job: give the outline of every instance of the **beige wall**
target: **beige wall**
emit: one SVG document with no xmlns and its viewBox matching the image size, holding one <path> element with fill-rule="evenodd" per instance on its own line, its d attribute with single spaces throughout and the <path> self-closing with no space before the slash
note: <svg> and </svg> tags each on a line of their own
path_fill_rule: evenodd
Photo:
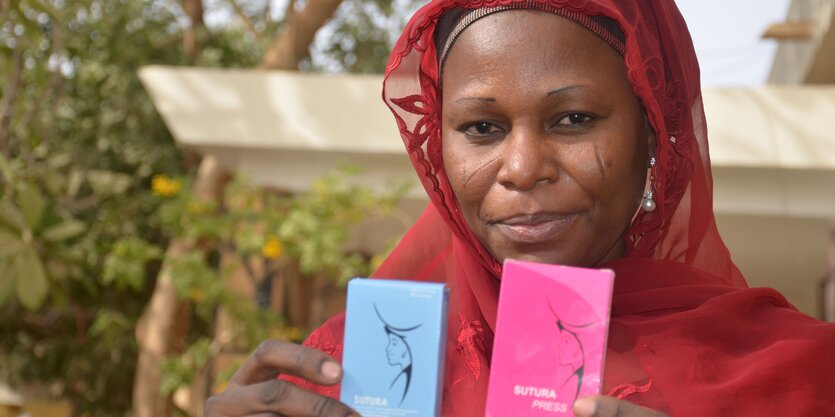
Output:
<svg viewBox="0 0 835 417">
<path fill-rule="evenodd" d="M 778 290 L 801 311 L 817 318 L 821 316 L 821 304 L 819 287 L 826 274 L 829 224 L 826 220 L 725 214 L 717 216 L 717 224 L 737 266 L 741 269 L 751 287 L 770 287 Z"/>
<path fill-rule="evenodd" d="M 217 156 L 228 169 L 242 170 L 251 181 L 293 192 L 305 191 L 313 179 L 333 169 L 340 161 L 365 168 L 357 180 L 377 187 L 392 179 L 411 181 L 414 186 L 398 217 L 359 226 L 350 249 L 373 253 L 383 250 L 389 239 L 402 233 L 428 202 L 406 155 L 388 109 L 382 105 L 379 95 L 380 77 L 319 76 L 274 72 L 148 67 L 139 72 L 173 134 L 181 144 Z M 817 284 L 824 275 L 827 221 L 835 218 L 835 137 L 831 126 L 835 115 L 835 86 L 775 86 L 752 89 L 704 90 L 704 97 L 715 183 L 714 209 L 719 215 L 719 225 L 735 259 L 753 286 L 775 286 L 805 313 L 818 315 Z"/>
</svg>

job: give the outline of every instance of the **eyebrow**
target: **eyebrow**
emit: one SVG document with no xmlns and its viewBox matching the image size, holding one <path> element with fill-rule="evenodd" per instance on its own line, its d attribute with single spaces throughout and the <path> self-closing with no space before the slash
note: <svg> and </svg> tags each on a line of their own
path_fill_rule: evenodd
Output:
<svg viewBox="0 0 835 417">
<path fill-rule="evenodd" d="M 561 87 L 550 91 L 545 95 L 548 97 L 559 95 L 568 95 L 577 91 L 586 88 L 582 85 L 568 85 L 570 86 Z"/>
<path fill-rule="evenodd" d="M 498 100 L 492 97 L 461 97 L 463 98 L 456 99 L 455 102 L 457 103 L 463 101 L 474 101 L 487 102 L 494 103 Z"/>
<path fill-rule="evenodd" d="M 562 87 L 549 91 L 546 95 L 546 97 L 558 96 L 563 95 L 569 95 L 577 91 L 585 88 L 585 86 L 579 85 L 572 85 L 568 86 Z M 455 104 L 464 101 L 475 101 L 482 102 L 493 103 L 497 102 L 496 98 L 490 97 L 463 97 L 455 100 Z"/>
</svg>

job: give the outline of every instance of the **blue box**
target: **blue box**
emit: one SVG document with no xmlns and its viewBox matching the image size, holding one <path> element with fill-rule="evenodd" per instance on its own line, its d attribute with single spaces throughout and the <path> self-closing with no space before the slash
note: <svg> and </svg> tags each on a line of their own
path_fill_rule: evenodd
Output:
<svg viewBox="0 0 835 417">
<path fill-rule="evenodd" d="M 340 400 L 353 408 L 365 417 L 391 417 L 395 416 L 436 417 L 440 415 L 447 320 L 448 290 L 444 284 L 372 279 L 353 279 L 348 285 L 343 363 L 344 372 Z"/>
</svg>

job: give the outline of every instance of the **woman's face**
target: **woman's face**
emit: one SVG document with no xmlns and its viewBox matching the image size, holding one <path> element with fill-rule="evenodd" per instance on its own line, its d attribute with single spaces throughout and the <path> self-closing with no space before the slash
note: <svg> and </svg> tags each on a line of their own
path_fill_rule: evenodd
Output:
<svg viewBox="0 0 835 417">
<path fill-rule="evenodd" d="M 443 75 L 442 145 L 445 169 L 469 227 L 499 262 L 509 258 L 589 267 L 623 255 L 623 235 L 640 204 L 645 187 L 649 156 L 655 140 L 627 78 L 623 58 L 603 40 L 580 26 L 550 13 L 515 9 L 482 18 L 463 32 L 446 58 Z"/>
<path fill-rule="evenodd" d="M 389 365 L 396 366 L 394 365 L 399 365 L 403 368 L 409 366 L 411 361 L 407 347 L 402 339 L 398 336 L 392 333 L 388 333 L 388 343 L 386 347 L 387 358 Z"/>
<path fill-rule="evenodd" d="M 572 366 L 576 370 L 583 365 L 582 349 L 577 338 L 567 330 L 561 328 L 560 332 L 559 347 L 558 352 L 560 365 Z"/>
</svg>

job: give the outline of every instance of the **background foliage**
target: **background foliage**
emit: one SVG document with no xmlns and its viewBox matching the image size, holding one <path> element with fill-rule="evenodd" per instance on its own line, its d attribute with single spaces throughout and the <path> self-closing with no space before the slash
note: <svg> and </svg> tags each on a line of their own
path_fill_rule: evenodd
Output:
<svg viewBox="0 0 835 417">
<path fill-rule="evenodd" d="M 236 179 L 229 190 L 233 204 L 222 208 L 195 202 L 188 191 L 194 169 L 193 157 L 177 148 L 136 77 L 138 67 L 151 64 L 181 65 L 192 63 L 183 46 L 184 14 L 175 0 L 0 0 L 0 80 L 3 93 L 0 102 L 0 358 L 0 381 L 44 383 L 53 394 L 71 400 L 75 415 L 123 415 L 129 410 L 137 346 L 132 332 L 149 297 L 169 238 L 186 235 L 197 244 L 213 242 L 234 252 L 241 263 L 262 262 L 268 272 L 287 259 L 297 259 L 304 273 L 323 273 L 336 280 L 370 271 L 367 257 L 342 252 L 347 229 L 366 213 L 386 211 L 403 191 L 398 186 L 382 196 L 344 181 L 351 174 L 341 171 L 320 180 L 309 195 L 292 197 L 275 195 Z M 166 364 L 166 393 L 186 384 L 212 353 L 211 326 L 218 307 L 224 305 L 236 321 L 239 333 L 250 346 L 281 325 L 280 318 L 225 289 L 216 257 L 195 255 L 176 260 L 178 294 L 193 305 L 195 318 L 184 356 Z M 389 27 L 399 25 L 406 12 L 390 0 L 355 0 L 345 2 L 302 67 L 309 70 L 380 72 L 393 40 Z M 196 65 L 253 68 L 283 23 L 280 8 L 270 2 L 207 0 L 207 15 L 214 16 Z"/>
</svg>

